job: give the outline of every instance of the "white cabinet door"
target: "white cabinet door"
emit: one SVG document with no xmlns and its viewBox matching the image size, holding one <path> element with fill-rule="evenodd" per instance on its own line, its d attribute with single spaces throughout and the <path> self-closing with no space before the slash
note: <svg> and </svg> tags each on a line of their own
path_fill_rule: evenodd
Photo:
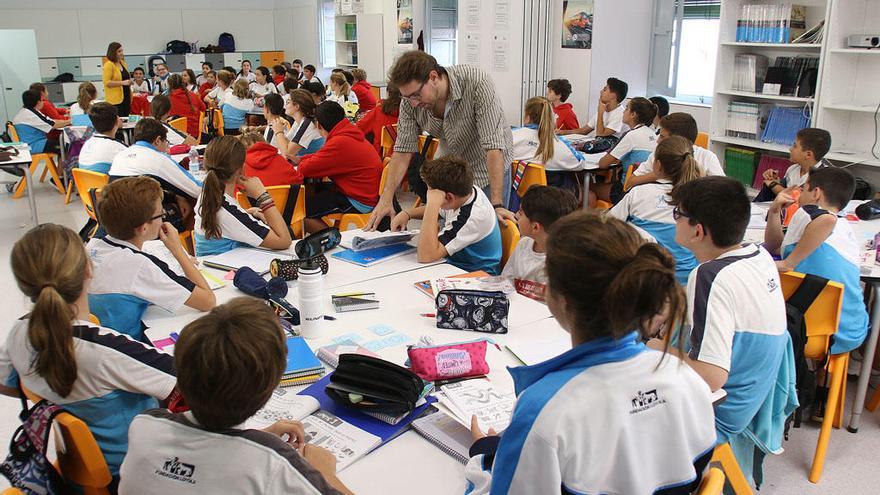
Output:
<svg viewBox="0 0 880 495">
<path fill-rule="evenodd" d="M 186 68 L 193 70 L 198 76 L 201 72 L 201 66 L 204 60 L 204 54 L 199 53 L 197 54 L 186 54 L 185 59 Z"/>
<path fill-rule="evenodd" d="M 97 93 L 97 99 L 102 100 L 105 98 L 103 82 L 101 81 L 93 81 L 94 86 L 96 87 Z"/>
<path fill-rule="evenodd" d="M 78 95 L 79 82 L 72 82 L 70 83 L 63 83 L 62 86 L 64 102 L 67 103 L 71 103 L 77 101 Z"/>
<path fill-rule="evenodd" d="M 81 68 L 83 76 L 101 76 L 103 69 L 103 57 L 83 57 L 81 60 Z"/>
<path fill-rule="evenodd" d="M 232 67 L 237 71 L 241 70 L 242 54 L 240 53 L 224 53 L 224 65 Z"/>
<path fill-rule="evenodd" d="M 0 121 L 4 122 L 11 119 L 21 107 L 21 94 L 28 89 L 30 84 L 40 80 L 40 67 L 38 61 L 36 39 L 34 30 L 17 30 L 0 30 L 0 74 L 3 74 L 3 82 L 0 88 L 4 95 L 3 99 L 5 103 L 0 110 Z"/>
<path fill-rule="evenodd" d="M 46 59 L 39 59 L 40 74 L 42 79 L 53 78 L 58 75 L 58 66 L 57 59 L 53 58 L 48 58 Z"/>
</svg>

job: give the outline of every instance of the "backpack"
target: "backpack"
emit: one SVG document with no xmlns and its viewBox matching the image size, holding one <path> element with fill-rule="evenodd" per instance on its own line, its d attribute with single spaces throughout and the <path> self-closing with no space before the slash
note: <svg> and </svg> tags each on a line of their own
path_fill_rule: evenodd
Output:
<svg viewBox="0 0 880 495">
<path fill-rule="evenodd" d="M 873 186 L 862 178 L 860 177 L 856 177 L 855 180 L 856 185 L 855 190 L 853 195 L 853 199 L 858 200 L 870 200 L 874 199 L 874 194 L 875 192 Z"/>
<path fill-rule="evenodd" d="M 73 82 L 74 80 L 74 76 L 72 73 L 66 72 L 65 73 L 61 73 L 56 76 L 52 81 L 55 82 L 60 82 L 64 83 L 69 82 Z"/>
<path fill-rule="evenodd" d="M 218 43 L 219 47 L 221 47 L 224 52 L 235 52 L 235 41 L 233 35 L 227 32 L 219 34 Z"/>
<path fill-rule="evenodd" d="M 828 279 L 814 275 L 806 274 L 800 286 L 786 301 L 787 329 L 791 338 L 794 354 L 796 385 L 799 406 L 785 422 L 785 436 L 787 440 L 789 428 L 792 424 L 796 428 L 800 428 L 805 406 L 812 406 L 815 397 L 817 384 L 816 375 L 809 367 L 804 352 L 807 339 L 804 314 L 827 284 Z"/>
<path fill-rule="evenodd" d="M 13 125 L 11 121 L 6 121 L 6 125 L 3 128 L 0 133 L 0 142 L 9 143 L 14 142 L 8 130 L 9 126 Z"/>
<path fill-rule="evenodd" d="M 173 54 L 184 54 L 189 53 L 191 48 L 190 44 L 184 41 L 178 40 L 171 40 L 166 45 L 166 52 Z"/>
<path fill-rule="evenodd" d="M 9 453 L 0 467 L 0 471 L 9 481 L 11 486 L 30 494 L 54 494 L 65 493 L 64 483 L 60 475 L 52 465 L 46 456 L 52 422 L 57 415 L 63 411 L 61 407 L 43 399 L 28 410 L 26 400 L 21 393 L 22 409 L 20 416 L 22 424 L 15 432 L 9 446 Z"/>
</svg>

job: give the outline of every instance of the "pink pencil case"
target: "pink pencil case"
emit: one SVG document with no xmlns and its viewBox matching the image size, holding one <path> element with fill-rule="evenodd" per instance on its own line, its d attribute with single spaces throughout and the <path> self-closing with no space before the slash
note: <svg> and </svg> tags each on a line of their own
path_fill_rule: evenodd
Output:
<svg viewBox="0 0 880 495">
<path fill-rule="evenodd" d="M 468 342 L 421 347 L 409 346 L 408 353 L 410 367 L 415 374 L 428 381 L 444 380 L 485 375 L 489 373 L 489 367 L 486 359 L 487 341 L 482 340 Z"/>
</svg>

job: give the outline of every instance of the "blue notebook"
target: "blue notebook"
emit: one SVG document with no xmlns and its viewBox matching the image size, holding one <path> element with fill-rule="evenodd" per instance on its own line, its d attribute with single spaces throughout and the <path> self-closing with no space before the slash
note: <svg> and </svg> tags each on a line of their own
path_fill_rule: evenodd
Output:
<svg viewBox="0 0 880 495">
<path fill-rule="evenodd" d="M 323 370 L 323 365 L 302 337 L 287 337 L 287 364 L 284 377 L 287 377 L 304 374 L 318 370 Z"/>
<path fill-rule="evenodd" d="M 82 126 L 93 127 L 90 117 L 86 114 L 75 115 L 71 116 L 71 124 L 74 126 Z"/>
<path fill-rule="evenodd" d="M 325 389 L 330 382 L 331 373 L 301 391 L 298 395 L 308 395 L 317 399 L 321 409 L 331 413 L 346 422 L 358 428 L 381 438 L 382 443 L 389 441 L 408 429 L 409 425 L 425 411 L 437 399 L 431 395 L 425 397 L 426 401 L 423 405 L 417 407 L 407 416 L 396 424 L 392 425 L 373 417 L 367 415 L 353 408 L 346 407 L 334 401 L 326 394 Z"/>
<path fill-rule="evenodd" d="M 394 244 L 396 245 L 385 246 L 373 249 L 359 251 L 345 250 L 330 255 L 335 258 L 361 266 L 366 267 L 401 256 L 417 249 L 409 244 Z"/>
</svg>

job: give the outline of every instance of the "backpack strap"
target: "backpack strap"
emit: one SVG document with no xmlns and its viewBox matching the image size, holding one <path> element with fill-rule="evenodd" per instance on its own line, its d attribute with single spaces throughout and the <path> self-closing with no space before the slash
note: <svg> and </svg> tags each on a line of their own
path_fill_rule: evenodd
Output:
<svg viewBox="0 0 880 495">
<path fill-rule="evenodd" d="M 391 138 L 392 142 L 396 142 L 397 136 L 397 130 L 393 125 L 389 125 L 387 124 L 383 126 L 384 128 L 388 133 Z"/>
<path fill-rule="evenodd" d="M 829 280 L 825 278 L 810 274 L 805 274 L 803 281 L 796 291 L 790 296 L 786 302 L 791 306 L 803 313 L 805 313 L 810 306 L 826 286 Z"/>
<path fill-rule="evenodd" d="M 513 179 L 512 186 L 512 190 L 517 191 L 519 187 L 524 176 L 524 173 L 527 167 L 527 162 L 521 160 L 516 162 L 516 171 Z"/>
<path fill-rule="evenodd" d="M 421 156 L 423 163 L 426 158 L 428 152 L 432 143 L 433 143 L 434 137 L 429 132 L 426 137 L 425 141 L 419 153 Z M 396 140 L 396 135 L 394 137 Z"/>
</svg>

